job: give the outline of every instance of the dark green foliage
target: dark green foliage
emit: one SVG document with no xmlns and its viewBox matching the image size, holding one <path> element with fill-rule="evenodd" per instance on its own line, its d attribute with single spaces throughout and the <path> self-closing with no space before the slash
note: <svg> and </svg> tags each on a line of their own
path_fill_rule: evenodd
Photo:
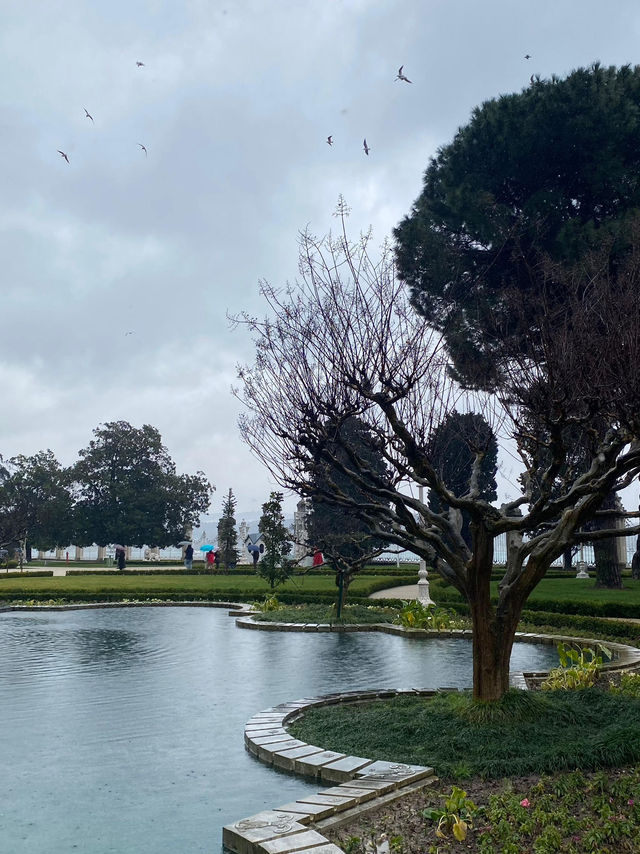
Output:
<svg viewBox="0 0 640 854">
<path fill-rule="evenodd" d="M 273 611 L 266 611 L 255 616 L 254 619 L 264 622 L 277 622 L 306 624 L 319 623 L 332 624 L 337 623 L 362 625 L 384 623 L 392 623 L 398 614 L 397 609 L 360 604 L 351 604 L 344 606 L 339 621 L 335 605 L 329 606 L 321 604 L 289 605 L 284 605 Z"/>
<path fill-rule="evenodd" d="M 51 451 L 47 450 L 31 456 L 18 455 L 0 465 L 0 546 L 26 541 L 27 545 L 36 547 L 44 550 L 66 544 L 71 540 L 72 524 L 72 501 L 66 472 L 60 465 Z"/>
<path fill-rule="evenodd" d="M 370 429 L 359 418 L 351 417 L 340 424 L 327 428 L 330 436 L 322 449 L 318 449 L 318 458 L 311 480 L 310 498 L 311 510 L 307 522 L 308 541 L 310 546 L 321 551 L 325 560 L 336 573 L 336 581 L 342 594 L 337 608 L 341 610 L 350 583 L 354 575 L 365 567 L 384 547 L 383 541 L 372 535 L 370 522 L 348 507 L 328 503 L 325 498 L 326 493 L 339 493 L 358 503 L 366 503 L 369 499 L 341 469 L 340 465 L 352 469 L 354 457 L 358 459 L 358 468 L 372 471 L 381 478 L 386 474 L 386 466 Z M 328 459 L 322 455 L 327 449 L 329 453 Z"/>
<path fill-rule="evenodd" d="M 438 775 L 456 777 L 459 764 L 463 762 L 469 774 L 491 778 L 580 768 L 584 770 L 615 766 L 640 760 L 640 700 L 591 689 L 573 692 L 558 691 L 544 696 L 510 691 L 498 702 L 478 704 L 468 695 L 448 694 L 429 699 L 401 698 L 370 703 L 342 704 L 311 710 L 288 728 L 295 737 L 327 749 L 384 760 L 433 766 Z"/>
<path fill-rule="evenodd" d="M 235 516 L 236 500 L 230 487 L 227 497 L 224 499 L 222 507 L 222 515 L 218 523 L 217 534 L 218 532 L 218 547 L 223 567 L 227 570 L 235 568 L 237 561 L 237 551 L 238 539 Z"/>
<path fill-rule="evenodd" d="M 147 424 L 138 429 L 124 421 L 105 423 L 94 430 L 94 438 L 87 447 L 79 452 L 80 459 L 70 471 L 76 494 L 76 530 L 74 539 L 78 545 L 121 543 L 134 546 L 151 545 L 161 547 L 176 543 L 184 538 L 208 508 L 212 487 L 201 471 L 191 475 L 179 475 L 157 429 Z"/>
<path fill-rule="evenodd" d="M 395 230 L 399 272 L 410 285 L 415 306 L 445 334 L 458 370 L 471 385 L 490 385 L 495 355 L 535 348 L 535 314 L 513 312 L 509 294 L 517 293 L 520 303 L 530 308 L 539 302 L 542 292 L 537 267 L 542 254 L 566 265 L 579 261 L 586 251 L 611 236 L 620 252 L 625 244 L 625 226 L 640 208 L 640 67 L 602 68 L 598 64 L 572 72 L 566 79 L 539 80 L 522 92 L 490 100 L 474 110 L 471 119 L 428 165 L 422 192 L 410 213 Z M 551 305 L 563 299 L 561 290 L 545 293 Z"/>
<path fill-rule="evenodd" d="M 482 415 L 475 413 L 464 413 L 452 412 L 436 429 L 430 439 L 430 458 L 439 477 L 450 491 L 458 498 L 469 492 L 473 466 L 476 458 L 480 458 L 480 469 L 478 477 L 478 497 L 490 502 L 497 500 L 497 486 L 495 476 L 497 471 L 498 453 L 497 440 L 490 426 Z M 436 513 L 446 512 L 448 507 L 434 490 L 429 490 L 429 507 Z M 462 536 L 470 549 L 472 545 L 469 515 L 465 510 L 462 514 Z"/>
<path fill-rule="evenodd" d="M 282 510 L 283 494 L 278 492 L 271 492 L 269 501 L 262 505 L 262 515 L 259 521 L 259 530 L 264 539 L 265 552 L 257 567 L 258 574 L 269 583 L 271 590 L 288 579 L 293 574 L 295 563 L 287 557 L 291 550 L 291 534 L 284 524 L 284 516 Z"/>
</svg>

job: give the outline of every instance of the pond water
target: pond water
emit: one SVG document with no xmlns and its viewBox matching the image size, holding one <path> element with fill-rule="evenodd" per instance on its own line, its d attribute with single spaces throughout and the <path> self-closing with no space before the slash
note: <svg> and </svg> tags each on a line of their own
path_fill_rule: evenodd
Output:
<svg viewBox="0 0 640 854">
<path fill-rule="evenodd" d="M 311 634 L 238 630 L 224 609 L 176 607 L 47 612 L 11 612 L 0 614 L 0 754 L 3 770 L 0 797 L 0 854 L 170 854 L 220 853 L 222 826 L 266 808 L 273 808 L 318 788 L 317 784 L 276 772 L 246 753 L 243 742 L 243 725 L 256 712 L 285 701 L 342 690 L 450 686 L 465 687 L 471 684 L 471 643 L 460 640 L 413 640 L 375 633 Z M 512 669 L 544 669 L 557 661 L 554 648 L 520 643 L 513 648 Z"/>
</svg>

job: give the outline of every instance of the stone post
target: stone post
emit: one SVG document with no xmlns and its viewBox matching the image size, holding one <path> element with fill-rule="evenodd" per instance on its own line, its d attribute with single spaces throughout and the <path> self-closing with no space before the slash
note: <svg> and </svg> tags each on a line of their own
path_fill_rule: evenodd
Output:
<svg viewBox="0 0 640 854">
<path fill-rule="evenodd" d="M 82 561 L 83 559 L 83 547 L 76 546 L 75 551 L 75 560 L 78 561 Z"/>
<path fill-rule="evenodd" d="M 419 567 L 418 594 L 418 601 L 425 606 L 431 605 L 435 604 L 430 596 L 428 577 L 428 573 L 426 567 L 426 562 L 424 558 L 420 557 Z M 424 500 L 424 490 L 422 485 L 419 485 L 418 490 L 420 503 L 422 504 Z"/>
</svg>

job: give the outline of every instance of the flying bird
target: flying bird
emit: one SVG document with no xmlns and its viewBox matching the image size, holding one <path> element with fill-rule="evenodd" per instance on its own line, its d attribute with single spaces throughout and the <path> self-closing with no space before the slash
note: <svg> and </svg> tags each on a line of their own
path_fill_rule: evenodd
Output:
<svg viewBox="0 0 640 854">
<path fill-rule="evenodd" d="M 66 153 L 60 150 L 57 150 L 58 152 L 69 165 L 69 159 Z"/>
<path fill-rule="evenodd" d="M 529 60 L 531 57 L 531 55 L 527 54 L 524 56 L 525 60 Z"/>
<path fill-rule="evenodd" d="M 333 143 L 332 139 L 332 135 L 329 135 L 326 140 L 327 144 L 331 146 Z"/>
<path fill-rule="evenodd" d="M 139 147 L 144 151 L 146 157 L 147 156 L 147 150 L 145 146 L 144 145 L 139 143 Z"/>
<path fill-rule="evenodd" d="M 140 61 L 136 61 L 136 65 L 138 68 L 146 66 L 144 65 L 146 64 Z"/>
<path fill-rule="evenodd" d="M 365 138 L 363 141 L 363 146 L 365 154 L 368 156 L 369 154 L 370 149 Z"/>
<path fill-rule="evenodd" d="M 399 68 L 396 80 L 400 80 L 408 83 L 412 83 L 412 81 L 407 78 L 403 73 L 403 65 Z"/>
<path fill-rule="evenodd" d="M 87 110 L 86 108 L 83 108 L 85 112 L 85 116 L 88 118 L 93 122 L 94 122 L 94 120 L 92 116 Z"/>
</svg>

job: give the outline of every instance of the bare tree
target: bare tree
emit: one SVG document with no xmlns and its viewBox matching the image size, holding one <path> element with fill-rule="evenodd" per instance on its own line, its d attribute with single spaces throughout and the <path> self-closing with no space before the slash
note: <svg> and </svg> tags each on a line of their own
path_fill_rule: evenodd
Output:
<svg viewBox="0 0 640 854">
<path fill-rule="evenodd" d="M 583 541 L 637 532 L 638 528 L 581 533 L 582 524 L 597 515 L 604 497 L 630 483 L 640 473 L 640 359 L 638 263 L 629 262 L 623 289 L 618 273 L 616 300 L 612 300 L 607 278 L 608 248 L 568 275 L 541 261 L 541 274 L 556 282 L 561 275 L 568 294 L 561 306 L 540 299 L 537 357 L 508 354 L 496 367 L 492 393 L 462 391 L 451 378 L 450 361 L 444 342 L 411 307 L 403 286 L 397 280 L 390 246 L 383 246 L 377 259 L 370 254 L 370 234 L 352 244 L 345 233 L 346 208 L 340 203 L 341 234 L 318 240 L 307 232 L 300 236 L 299 280 L 281 291 L 263 282 L 260 288 L 271 312 L 265 320 L 242 315 L 235 320 L 252 331 L 256 346 L 256 363 L 238 369 L 243 388 L 237 392 L 248 408 L 240 423 L 243 438 L 282 485 L 306 496 L 320 487 L 325 501 L 347 508 L 368 522 L 372 535 L 429 559 L 436 552 L 438 572 L 464 596 L 470 607 L 473 629 L 473 696 L 495 701 L 508 689 L 510 656 L 518 620 L 527 597 L 567 546 Z M 523 467 L 521 495 L 499 508 L 480 497 L 479 474 L 485 449 L 477 447 L 467 493 L 455 494 L 430 455 L 431 436 L 452 412 L 480 411 L 498 437 L 514 439 Z M 336 426 L 354 417 L 363 421 L 374 436 L 385 466 L 375 471 L 356 447 L 344 443 Z M 496 601 L 491 602 L 490 583 L 496 537 L 511 534 L 506 566 Z M 569 465 L 576 430 L 589 453 L 587 470 L 576 471 Z M 437 512 L 416 498 L 413 483 L 437 494 L 445 511 Z M 462 512 L 470 518 L 471 548 L 461 535 Z M 342 473 L 340 478 L 316 478 L 329 470 Z M 340 488 L 347 479 L 356 491 Z"/>
</svg>

